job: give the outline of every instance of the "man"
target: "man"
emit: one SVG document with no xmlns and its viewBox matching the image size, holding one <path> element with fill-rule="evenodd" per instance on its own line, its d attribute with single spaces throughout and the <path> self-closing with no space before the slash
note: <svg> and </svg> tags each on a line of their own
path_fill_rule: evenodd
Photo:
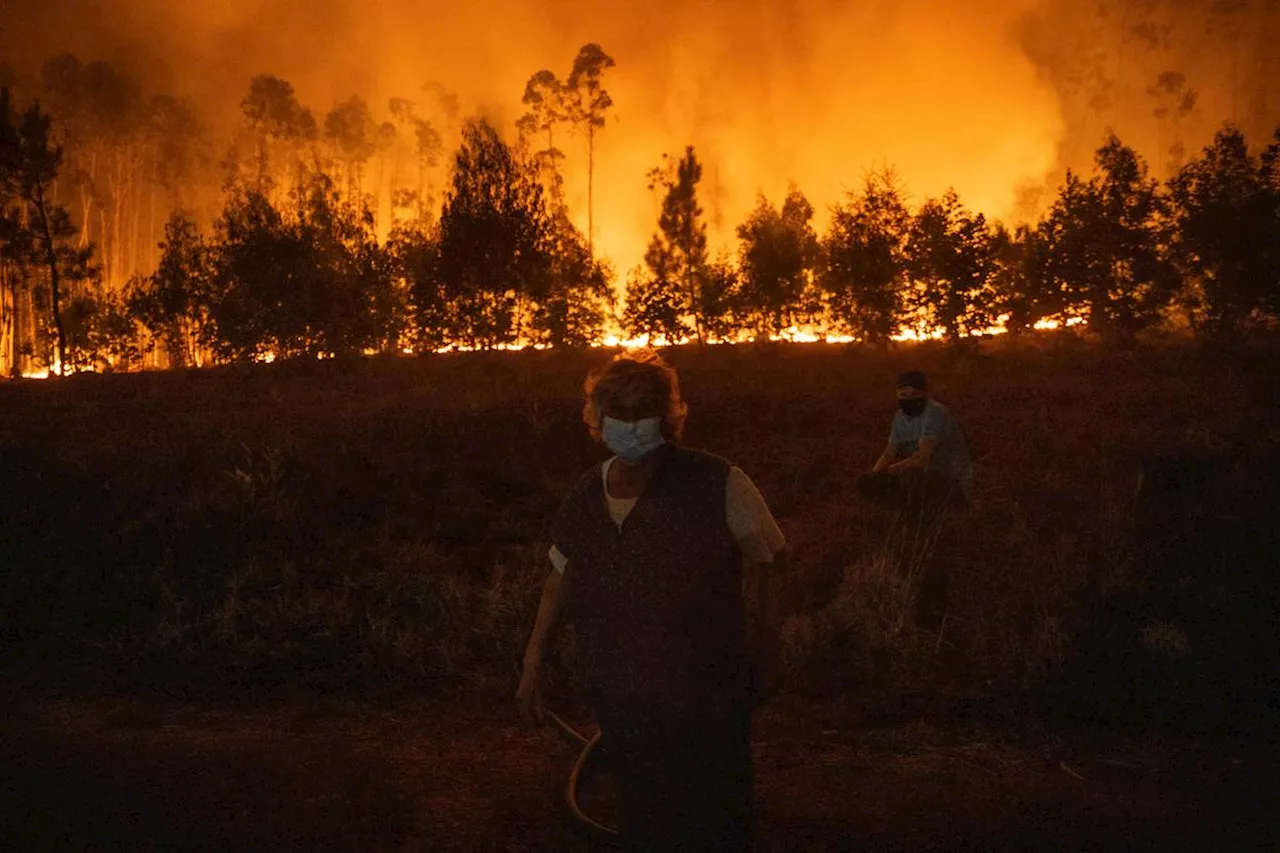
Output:
<svg viewBox="0 0 1280 853">
<path fill-rule="evenodd" d="M 677 374 L 650 350 L 621 355 L 587 379 L 584 419 L 592 436 L 603 442 L 614 457 L 588 470 L 564 501 L 552 524 L 551 571 L 545 583 L 516 698 L 528 717 L 542 721 L 542 659 L 558 615 L 574 623 L 588 697 L 600 726 L 618 792 L 620 837 L 625 851 L 743 851 L 750 846 L 752 782 L 748 732 L 751 700 L 769 692 L 776 677 L 779 619 L 773 588 L 780 573 L 784 538 L 759 492 L 742 471 L 717 457 L 678 446 L 687 409 L 680 397 Z"/>
<path fill-rule="evenodd" d="M 969 454 L 963 434 L 945 406 L 928 397 L 926 379 L 922 371 L 912 370 L 899 375 L 896 391 L 899 410 L 895 413 L 887 445 L 869 473 L 861 476 L 858 481 L 859 489 L 864 496 L 881 503 L 897 507 L 940 507 L 966 504 L 972 502 L 972 475 Z"/>
</svg>

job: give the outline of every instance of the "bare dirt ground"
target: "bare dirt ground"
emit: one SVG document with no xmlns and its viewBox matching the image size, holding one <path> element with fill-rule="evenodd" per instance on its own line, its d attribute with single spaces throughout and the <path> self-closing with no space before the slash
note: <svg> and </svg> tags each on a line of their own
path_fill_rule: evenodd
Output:
<svg viewBox="0 0 1280 853">
<path fill-rule="evenodd" d="M 10 684 L 0 687 L 6 722 L 0 733 L 0 847 L 15 850 L 83 850 L 586 851 L 600 848 L 570 822 L 559 798 L 576 750 L 553 734 L 522 729 L 509 705 L 490 695 L 413 701 L 289 694 L 197 701 L 154 695 L 67 694 Z M 1269 812 L 1276 801 L 1276 753 L 1169 742 L 1021 733 L 1016 737 L 939 728 L 923 722 L 893 726 L 868 723 L 837 707 L 804 705 L 792 700 L 762 710 L 754 726 L 760 851 L 1159 850 L 1271 850 L 1280 824 Z"/>
</svg>

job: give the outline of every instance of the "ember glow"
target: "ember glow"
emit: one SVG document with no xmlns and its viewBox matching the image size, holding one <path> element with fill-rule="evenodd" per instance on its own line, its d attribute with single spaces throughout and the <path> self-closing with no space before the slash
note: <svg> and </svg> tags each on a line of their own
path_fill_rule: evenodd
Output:
<svg viewBox="0 0 1280 853">
<path fill-rule="evenodd" d="M 850 344 L 859 342 L 856 337 L 845 334 L 831 334 L 819 328 L 792 326 L 780 334 L 770 336 L 769 340 L 775 342 L 802 343 Z M 688 337 L 673 342 L 665 338 L 652 338 L 647 335 L 629 338 L 617 333 L 611 333 L 602 339 L 599 345 L 608 348 L 633 348 L 678 346 L 692 343 Z M 924 333 L 904 327 L 891 337 L 892 342 L 903 343 L 943 340 L 946 332 L 939 327 Z M 1039 320 L 1032 327 L 1037 331 L 1049 331 L 1086 325 L 1084 317 L 1069 317 L 1065 321 L 1051 320 Z M 992 337 L 1008 334 L 1009 330 L 1004 326 L 1009 317 L 1002 315 L 995 326 L 961 337 Z M 740 343 L 749 342 L 752 338 L 745 336 L 739 340 L 708 340 L 709 344 Z"/>
<path fill-rule="evenodd" d="M 611 263 L 619 296 L 655 230 L 660 201 L 648 172 L 692 145 L 704 170 L 696 192 L 708 225 L 711 256 L 734 256 L 737 229 L 762 195 L 777 204 L 793 185 L 813 203 L 815 230 L 825 232 L 832 211 L 874 171 L 894 170 L 913 209 L 953 187 L 966 207 L 1009 226 L 1036 221 L 1049 208 L 1068 169 L 1088 174 L 1096 146 L 1111 129 L 1145 158 L 1155 179 L 1167 180 L 1228 121 L 1242 128 L 1255 147 L 1266 144 L 1280 116 L 1280 5 L 1269 0 L 1199 3 L 1182 0 L 764 0 L 659 0 L 593 4 L 582 0 L 475 0 L 469 3 L 242 0 L 200 4 L 144 0 L 46 0 L 7 8 L 0 31 L 0 82 L 29 98 L 45 96 L 42 63 L 71 53 L 84 63 L 105 60 L 145 98 L 171 95 L 190 107 L 204 150 L 173 169 L 174 181 L 156 179 L 165 159 L 139 160 L 108 117 L 92 128 L 119 156 L 94 179 L 109 189 L 69 194 L 82 248 L 92 243 L 107 291 L 119 294 L 131 277 L 155 271 L 166 212 L 181 207 L 206 231 L 223 208 L 224 164 L 253 160 L 241 104 L 255 75 L 270 75 L 291 85 L 322 138 L 331 112 L 359 97 L 367 104 L 372 150 L 332 170 L 337 182 L 376 202 L 373 232 L 384 239 L 397 219 L 396 190 L 414 190 L 418 215 L 436 214 L 463 121 L 481 115 L 514 141 L 527 81 L 543 68 L 566 80 L 579 47 L 596 42 L 615 60 L 601 80 L 613 99 L 593 142 L 593 251 Z M 588 231 L 588 155 L 586 135 L 561 126 L 556 139 L 568 210 L 579 230 Z M 429 159 L 410 152 L 416 119 L 429 119 L 441 143 Z M 795 341 L 844 340 L 824 329 L 795 328 L 777 336 Z M 934 339 L 937 330 L 903 328 L 894 340 Z M 79 170 L 97 155 L 81 138 Z M 630 344 L 612 327 L 603 343 Z M 5 334 L 17 353 L 19 334 Z"/>
</svg>

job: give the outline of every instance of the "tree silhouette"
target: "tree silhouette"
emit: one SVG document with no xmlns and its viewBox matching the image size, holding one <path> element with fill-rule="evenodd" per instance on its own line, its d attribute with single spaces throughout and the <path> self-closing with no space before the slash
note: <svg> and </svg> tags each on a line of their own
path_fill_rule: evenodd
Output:
<svg viewBox="0 0 1280 853">
<path fill-rule="evenodd" d="M 372 235 L 372 212 L 343 201 L 328 175 L 318 174 L 291 189 L 290 212 L 287 216 L 256 190 L 233 191 L 217 227 L 219 238 L 213 252 L 212 296 L 209 313 L 217 333 L 213 345 L 219 356 L 230 359 L 279 358 L 354 355 L 368 349 L 382 350 L 394 345 L 398 336 L 393 321 L 397 314 L 390 270 Z"/>
<path fill-rule="evenodd" d="M 1090 328 L 1109 344 L 1130 345 L 1139 331 L 1157 322 L 1176 285 L 1174 271 L 1166 255 L 1166 235 L 1161 223 L 1166 207 L 1155 180 L 1149 177 L 1144 160 L 1112 135 L 1097 152 L 1094 176 L 1087 182 L 1071 172 L 1044 223 L 1048 272 L 1073 309 L 1086 314 Z"/>
<path fill-rule="evenodd" d="M 759 196 L 756 208 L 736 230 L 740 241 L 739 265 L 741 273 L 741 309 L 759 336 L 777 334 L 794 324 L 794 312 L 811 283 L 812 272 L 820 257 L 820 244 L 811 224 L 814 210 L 804 195 L 792 186 L 780 210 L 773 207 L 763 195 Z"/>
<path fill-rule="evenodd" d="M 658 226 L 644 258 L 647 272 L 634 276 L 628 287 L 628 303 L 635 297 L 636 305 L 627 307 L 628 328 L 634 333 L 645 332 L 662 335 L 673 342 L 687 335 L 688 327 L 683 318 L 687 314 L 692 320 L 692 331 L 700 343 L 705 340 L 706 307 L 716 303 L 715 295 L 703 291 L 723 283 L 710 280 L 706 275 L 708 260 L 706 225 L 697 195 L 697 187 L 703 172 L 693 147 L 688 145 L 684 155 L 671 172 L 655 170 L 653 188 L 665 189 Z M 672 318 L 671 312 L 678 305 L 678 320 Z"/>
<path fill-rule="evenodd" d="M 70 54 L 45 62 L 42 81 L 58 118 L 58 142 L 64 153 L 65 177 L 69 179 L 67 188 L 78 192 L 80 204 L 79 248 L 84 248 L 94 235 L 98 244 L 105 276 L 109 283 L 120 283 L 137 263 L 138 234 L 136 228 L 143 188 L 154 183 L 156 168 L 149 107 L 139 82 L 106 61 L 83 63 Z"/>
<path fill-rule="evenodd" d="M 703 334 L 709 339 L 723 342 L 732 340 L 745 325 L 743 287 L 742 279 L 738 269 L 729 256 L 721 256 L 705 265 L 700 274 L 695 316 L 699 317 Z"/>
<path fill-rule="evenodd" d="M 21 374 L 21 361 L 26 348 L 28 331 L 23 326 L 30 324 L 25 308 L 30 295 L 32 263 L 37 254 L 32 236 L 26 225 L 26 218 L 17 198 L 10 195 L 5 184 L 0 181 L 0 347 L 0 365 L 7 362 L 8 372 L 13 378 Z"/>
<path fill-rule="evenodd" d="M 1249 154 L 1246 140 L 1239 130 L 1229 127 L 1219 131 L 1212 142 L 1171 181 L 1177 258 L 1191 289 L 1185 295 L 1193 317 L 1200 319 L 1204 333 L 1222 343 L 1238 339 L 1249 321 L 1266 303 L 1269 276 L 1275 263 L 1276 217 L 1275 195 L 1269 190 L 1261 164 Z"/>
<path fill-rule="evenodd" d="M 426 121 L 418 135 L 418 151 L 425 181 L 420 193 L 423 200 L 420 218 L 437 215 L 439 202 L 433 184 L 433 176 L 442 162 L 447 139 L 451 145 L 459 133 L 462 116 L 459 96 L 438 82 L 432 81 L 423 86 L 422 90 L 426 96 L 424 117 Z"/>
<path fill-rule="evenodd" d="M 375 231 L 379 234 L 384 233 L 381 227 L 383 210 L 381 201 L 383 187 L 388 186 L 388 199 L 390 204 L 390 178 L 387 167 L 388 161 L 395 158 L 397 150 L 399 133 L 396 125 L 390 121 L 384 121 L 377 124 L 374 136 L 374 153 L 378 162 L 378 172 L 371 191 L 364 194 L 375 215 Z M 386 213 L 389 226 L 394 226 L 394 211 L 389 208 Z"/>
<path fill-rule="evenodd" d="M 520 159 L 486 120 L 473 118 L 464 125 L 462 144 L 456 155 L 452 182 L 445 199 L 440 225 L 439 269 L 441 281 L 457 315 L 457 339 L 470 346 L 487 348 L 520 340 L 526 315 L 532 304 L 542 301 L 550 284 L 550 262 L 546 241 L 546 218 L 542 190 L 534 166 Z"/>
<path fill-rule="evenodd" d="M 302 247 L 306 286 L 302 308 L 307 321 L 304 354 L 323 353 L 351 357 L 367 351 L 382 352 L 393 350 L 400 335 L 396 320 L 402 315 L 391 282 L 391 271 L 374 233 L 375 218 L 368 204 L 345 201 L 330 178 L 317 174 L 307 186 L 296 188 L 298 244 Z"/>
<path fill-rule="evenodd" d="M 440 277 L 439 230 L 437 225 L 416 220 L 396 226 L 389 237 L 386 249 L 392 277 L 405 296 L 405 343 L 418 353 L 432 352 L 445 346 L 449 341 L 451 322 L 450 308 Z"/>
<path fill-rule="evenodd" d="M 203 212 L 220 185 L 209 152 L 209 131 L 190 102 L 164 93 L 147 94 L 142 79 L 122 66 L 100 61 L 84 63 L 70 54 L 52 58 L 43 64 L 41 81 L 50 113 L 54 116 L 55 141 L 65 152 L 55 200 L 75 212 L 80 248 L 95 242 L 107 291 L 116 292 L 132 274 L 152 272 L 157 261 L 157 238 L 168 210 L 178 207 Z"/>
<path fill-rule="evenodd" d="M 202 347 L 210 343 L 209 307 L 212 300 L 212 274 L 210 252 L 192 219 L 184 211 L 174 211 L 166 224 L 158 269 L 151 276 L 134 280 L 127 296 L 128 311 L 167 349 L 170 363 L 183 366 L 200 364 Z"/>
<path fill-rule="evenodd" d="M 990 328 L 995 323 L 994 294 L 989 282 L 993 269 L 993 254 L 990 231 L 982 214 L 973 214 L 963 206 L 954 190 L 948 190 L 941 199 L 928 199 L 912 218 L 906 249 L 907 269 L 915 284 L 907 303 L 917 310 L 917 318 L 926 328 L 941 327 L 949 341 Z"/>
<path fill-rule="evenodd" d="M 112 371 L 134 367 L 141 355 L 137 339 L 135 322 L 129 313 L 124 297 L 119 293 L 92 286 L 97 283 L 97 270 L 89 265 L 89 254 L 81 252 L 76 259 L 79 266 L 68 267 L 70 280 L 86 285 L 72 290 L 69 298 L 64 300 L 63 315 L 67 338 L 67 356 L 70 369 L 77 371 L 88 370 Z"/>
<path fill-rule="evenodd" d="M 62 162 L 63 150 L 51 142 L 51 119 L 35 101 L 16 121 L 12 111 L 9 92 L 0 89 L 0 197 L 17 199 L 23 208 L 23 218 L 42 257 L 48 277 L 51 301 L 51 318 L 55 333 L 58 370 L 68 370 L 67 339 L 62 316 L 62 288 L 64 267 L 69 266 L 79 270 L 86 269 L 89 250 L 78 251 L 67 242 L 78 234 L 65 209 L 53 202 L 52 193 Z"/>
<path fill-rule="evenodd" d="M 326 116 L 324 122 L 324 137 L 345 170 L 345 194 L 348 200 L 358 204 L 363 192 L 364 167 L 379 149 L 378 128 L 366 103 L 356 95 L 334 107 Z"/>
<path fill-rule="evenodd" d="M 612 306 L 612 271 L 604 264 L 591 258 L 582 234 L 572 225 L 562 207 L 558 213 L 551 214 L 547 232 L 550 278 L 549 287 L 535 307 L 532 325 L 536 341 L 556 346 L 584 347 L 598 340 L 607 314 Z"/>
<path fill-rule="evenodd" d="M 887 170 L 867 176 L 861 191 L 850 195 L 848 202 L 834 209 L 831 225 L 823 242 L 823 260 L 818 282 L 826 295 L 831 317 L 862 341 L 886 345 L 901 323 L 906 270 L 905 243 L 911 219 L 896 174 Z"/>
<path fill-rule="evenodd" d="M 248 360 L 269 355 L 283 357 L 295 354 L 303 332 L 292 316 L 293 301 L 303 289 L 301 256 L 303 251 L 281 214 L 261 191 L 236 189 L 231 193 L 217 225 L 218 236 L 213 261 L 213 298 L 210 304 L 210 318 L 216 330 L 213 345 L 218 357 L 230 360 Z"/>
<path fill-rule="evenodd" d="M 646 254 L 644 265 L 632 271 L 626 287 L 622 326 L 632 338 L 647 335 L 654 344 L 661 339 L 673 345 L 688 337 L 692 330 L 686 320 L 687 307 L 683 292 L 672 274 L 672 258 L 659 236 L 654 234 Z"/>
<path fill-rule="evenodd" d="M 191 212 L 194 219 L 197 207 L 204 199 L 202 190 L 206 184 L 211 161 L 209 150 L 208 129 L 200 119 L 194 106 L 189 102 L 165 95 L 156 95 L 149 103 L 150 126 L 154 137 L 155 185 L 162 192 L 163 210 L 181 210 Z M 158 243 L 149 235 L 149 243 Z M 157 217 L 149 216 L 151 222 Z"/>
<path fill-rule="evenodd" d="M 990 236 L 992 263 L 991 285 L 993 291 L 994 313 L 1005 316 L 1005 328 L 1011 334 L 1019 334 L 1031 329 L 1037 321 L 1047 317 L 1063 315 L 1066 305 L 1047 272 L 1047 240 L 1041 228 L 1020 224 L 1013 233 L 1001 225 L 995 225 Z"/>
<path fill-rule="evenodd" d="M 1270 213 L 1266 220 L 1271 235 L 1264 250 L 1266 271 L 1264 275 L 1264 307 L 1272 320 L 1280 319 L 1280 126 L 1274 132 L 1272 141 L 1262 154 L 1260 171 L 1269 202 Z"/>
<path fill-rule="evenodd" d="M 404 98 L 392 98 L 388 104 L 394 123 L 406 140 L 411 140 L 411 150 L 416 169 L 415 189 L 405 189 L 400 178 L 400 149 L 398 140 L 393 173 L 391 193 L 392 221 L 397 222 L 396 209 L 413 209 L 416 220 L 423 221 L 429 219 L 434 199 L 430 182 L 430 173 L 439 166 L 443 145 L 443 140 L 436 126 L 430 121 L 418 115 L 416 104 Z"/>
<path fill-rule="evenodd" d="M 566 102 L 568 119 L 586 135 L 588 151 L 588 224 L 587 237 L 588 251 L 594 258 L 594 147 L 595 135 L 605 124 L 604 114 L 613 106 L 612 99 L 601 83 L 604 71 L 615 66 L 615 62 L 597 43 L 588 43 L 581 48 L 575 58 L 571 72 L 566 82 Z"/>
<path fill-rule="evenodd" d="M 140 178 L 148 177 L 145 161 L 145 138 L 147 134 L 147 107 L 139 82 L 105 62 L 93 62 L 86 66 L 84 84 L 94 123 L 95 140 L 101 146 L 98 177 L 94 186 L 100 197 L 99 211 L 109 217 L 99 230 L 103 264 L 107 281 L 114 283 L 123 281 L 137 261 L 131 254 L 138 241 L 132 232 L 130 214 L 136 212 Z"/>
<path fill-rule="evenodd" d="M 256 140 L 258 158 L 255 188 L 258 192 L 268 192 L 272 184 L 270 169 L 270 146 L 275 142 L 297 144 L 314 140 L 317 135 L 317 127 L 312 113 L 300 104 L 290 83 L 282 79 L 269 75 L 259 75 L 252 79 L 249 93 L 241 100 L 241 109 Z"/>
<path fill-rule="evenodd" d="M 549 194 L 551 207 L 557 214 L 564 205 L 563 179 L 559 170 L 559 161 L 565 156 L 555 145 L 555 130 L 569 118 L 565 87 L 551 71 L 545 69 L 535 73 L 527 83 L 521 102 L 529 109 L 516 123 L 523 142 L 530 143 L 536 137 L 545 134 L 545 147 L 534 151 L 534 156 L 540 166 Z"/>
<path fill-rule="evenodd" d="M 67 182 L 79 197 L 80 241 L 82 245 L 88 242 L 94 213 L 100 194 L 96 186 L 98 162 L 102 157 L 103 135 L 94 114 L 97 112 L 90 103 L 84 64 L 72 54 L 64 54 L 49 59 L 43 64 L 41 76 L 42 88 L 46 94 L 50 107 L 59 117 L 61 139 L 64 146 L 72 152 Z"/>
</svg>

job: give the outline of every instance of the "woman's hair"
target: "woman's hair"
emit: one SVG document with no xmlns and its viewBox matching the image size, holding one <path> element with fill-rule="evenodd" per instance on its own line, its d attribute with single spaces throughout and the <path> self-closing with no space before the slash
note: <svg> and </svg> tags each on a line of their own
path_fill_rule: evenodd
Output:
<svg viewBox="0 0 1280 853">
<path fill-rule="evenodd" d="M 600 440 L 603 410 L 609 402 L 625 396 L 650 400 L 661 416 L 663 436 L 671 443 L 679 443 L 688 409 L 681 398 L 677 373 L 653 349 L 639 349 L 621 353 L 605 365 L 591 372 L 584 383 L 585 399 L 583 418 L 593 438 Z"/>
</svg>

